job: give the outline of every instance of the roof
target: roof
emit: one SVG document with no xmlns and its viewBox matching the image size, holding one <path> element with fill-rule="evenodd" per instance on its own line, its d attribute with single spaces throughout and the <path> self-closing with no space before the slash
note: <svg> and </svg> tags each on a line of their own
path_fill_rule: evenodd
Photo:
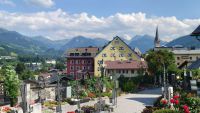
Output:
<svg viewBox="0 0 200 113">
<path fill-rule="evenodd" d="M 175 54 L 200 54 L 200 49 L 197 49 L 193 50 L 173 50 L 172 52 Z"/>
<path fill-rule="evenodd" d="M 198 60 L 192 63 L 188 68 L 189 69 L 199 69 L 200 67 L 200 59 L 198 59 Z"/>
<path fill-rule="evenodd" d="M 91 54 L 90 58 L 91 57 L 97 56 L 95 55 L 99 52 L 100 48 L 96 47 L 80 47 L 78 48 L 74 48 L 68 49 L 66 53 L 67 53 L 67 56 L 73 57 L 75 56 L 70 56 L 70 53 L 91 53 Z M 78 56 L 81 57 L 81 55 Z M 84 57 L 86 57 L 85 55 Z"/>
<path fill-rule="evenodd" d="M 200 24 L 192 33 L 191 35 L 194 36 L 200 36 Z"/>
<path fill-rule="evenodd" d="M 131 60 L 120 61 L 118 60 L 116 61 L 105 61 L 105 68 L 108 69 L 134 69 L 147 68 L 147 65 L 145 61 L 141 61 Z"/>
<path fill-rule="evenodd" d="M 98 52 L 99 50 L 99 48 L 97 47 L 81 47 L 77 48 L 73 48 L 68 50 L 67 52 L 78 52 L 82 53 L 86 52 L 91 53 Z"/>
</svg>

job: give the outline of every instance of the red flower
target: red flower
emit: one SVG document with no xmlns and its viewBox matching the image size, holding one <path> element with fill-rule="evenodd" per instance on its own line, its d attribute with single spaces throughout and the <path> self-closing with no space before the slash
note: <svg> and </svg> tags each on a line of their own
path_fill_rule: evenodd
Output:
<svg viewBox="0 0 200 113">
<path fill-rule="evenodd" d="M 170 98 L 170 102 L 173 103 L 176 101 L 172 98 L 171 100 Z"/>
<path fill-rule="evenodd" d="M 179 104 L 179 100 L 175 100 L 174 102 L 176 105 Z"/>
<path fill-rule="evenodd" d="M 163 99 L 162 98 L 161 103 L 165 105 L 166 103 L 167 105 L 167 100 Z"/>
<path fill-rule="evenodd" d="M 190 108 L 186 105 L 183 106 L 184 112 L 185 113 L 190 113 L 189 109 Z"/>
<path fill-rule="evenodd" d="M 190 108 L 186 105 L 183 105 L 183 108 L 184 110 Z"/>
<path fill-rule="evenodd" d="M 173 97 L 175 100 L 179 98 L 181 97 L 178 95 L 176 95 Z"/>
</svg>

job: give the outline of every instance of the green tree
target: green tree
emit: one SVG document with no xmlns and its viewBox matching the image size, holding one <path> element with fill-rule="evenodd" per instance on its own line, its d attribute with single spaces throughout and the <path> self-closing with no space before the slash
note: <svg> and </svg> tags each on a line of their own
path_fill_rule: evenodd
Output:
<svg viewBox="0 0 200 113">
<path fill-rule="evenodd" d="M 65 64 L 60 62 L 56 62 L 55 68 L 60 70 L 64 70 L 65 68 Z"/>
<path fill-rule="evenodd" d="M 166 50 L 161 50 L 155 51 L 151 50 L 147 52 L 146 59 L 148 67 L 148 72 L 149 70 L 150 74 L 156 77 L 162 75 L 163 75 L 163 72 L 165 66 L 166 72 L 167 73 L 169 74 L 176 73 L 178 70 L 175 64 L 175 58 L 173 53 Z"/>
<path fill-rule="evenodd" d="M 17 75 L 13 67 L 9 65 L 7 67 L 6 65 L 3 69 L 2 74 L 5 78 L 4 82 L 5 88 L 5 90 L 10 98 L 11 106 L 14 106 L 16 104 L 17 100 L 17 98 L 19 95 L 20 80 L 19 80 Z"/>
<path fill-rule="evenodd" d="M 16 68 L 15 69 L 17 74 L 21 74 L 25 71 L 26 67 L 25 67 L 24 63 L 20 62 L 16 65 Z"/>
</svg>

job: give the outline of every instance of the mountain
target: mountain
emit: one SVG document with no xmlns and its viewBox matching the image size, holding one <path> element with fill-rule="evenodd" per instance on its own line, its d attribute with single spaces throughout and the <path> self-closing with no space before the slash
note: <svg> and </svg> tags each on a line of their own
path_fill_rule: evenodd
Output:
<svg viewBox="0 0 200 113">
<path fill-rule="evenodd" d="M 13 50 L 13 52 L 16 52 L 21 54 L 25 53 L 30 54 L 38 54 L 45 51 L 46 47 L 45 46 L 42 42 L 34 40 L 15 31 L 9 31 L 1 28 L 0 31 L 0 47 L 5 49 Z"/>
<path fill-rule="evenodd" d="M 93 39 L 81 36 L 76 36 L 78 37 L 75 37 L 68 41 L 65 45 L 61 47 L 61 50 L 64 51 L 71 48 L 80 47 L 86 47 L 90 46 L 103 47 L 108 41 L 104 39 L 99 38 Z"/>
<path fill-rule="evenodd" d="M 132 38 L 129 44 L 129 45 L 131 48 L 135 48 L 135 47 L 139 48 L 139 50 L 143 53 L 144 53 L 150 49 L 154 47 L 154 37 L 147 35 L 139 36 L 141 35 L 136 35 L 136 36 Z M 163 45 L 167 43 L 163 41 L 162 42 L 161 40 L 161 45 Z"/>
<path fill-rule="evenodd" d="M 69 41 L 69 39 L 57 40 L 54 41 L 42 36 L 34 36 L 36 37 L 32 37 L 32 39 L 38 41 L 42 43 L 48 48 L 54 49 L 58 50 Z"/>
<path fill-rule="evenodd" d="M 188 35 L 184 36 L 183 36 L 171 41 L 172 42 L 170 42 L 165 45 L 171 47 L 174 46 L 181 46 L 190 48 L 193 47 L 200 48 L 200 41 L 197 40 L 196 37 Z"/>
</svg>

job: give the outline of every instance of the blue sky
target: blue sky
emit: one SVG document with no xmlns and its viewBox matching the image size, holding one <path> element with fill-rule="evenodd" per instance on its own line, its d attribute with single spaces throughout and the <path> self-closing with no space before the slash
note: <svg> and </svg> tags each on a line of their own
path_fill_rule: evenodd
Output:
<svg viewBox="0 0 200 113">
<path fill-rule="evenodd" d="M 153 35 L 155 34 L 155 28 L 158 24 L 160 33 L 161 39 L 166 40 L 171 40 L 180 36 L 185 35 L 192 31 L 200 22 L 200 6 L 199 8 L 200 0 L 132 0 L 0 0 L 0 20 L 2 23 L 2 25 L 0 21 L 0 27 L 2 27 L 11 30 L 16 30 L 24 34 L 29 35 L 42 35 L 54 40 L 66 38 L 70 38 L 77 35 L 82 35 L 93 38 L 99 37 L 102 38 L 110 37 L 109 39 L 116 35 L 119 35 L 128 39 L 129 39 L 135 35 L 142 35 L 146 34 Z M 7 20 L 9 23 L 5 25 L 2 22 Z M 24 19 L 28 19 L 25 22 Z"/>
</svg>

